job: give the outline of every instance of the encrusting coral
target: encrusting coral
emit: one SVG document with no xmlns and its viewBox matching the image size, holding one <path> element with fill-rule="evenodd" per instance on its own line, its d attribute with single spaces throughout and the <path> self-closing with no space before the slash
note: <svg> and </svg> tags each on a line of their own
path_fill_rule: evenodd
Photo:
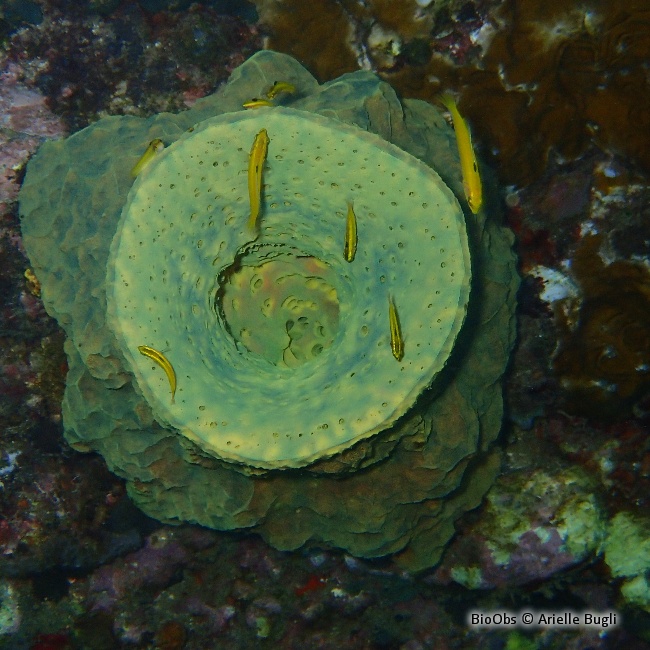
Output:
<svg viewBox="0 0 650 650">
<path fill-rule="evenodd" d="M 435 103 L 441 92 L 450 90 L 458 93 L 460 113 L 470 120 L 477 141 L 495 158 L 495 165 L 503 182 L 523 186 L 542 174 L 550 154 L 569 160 L 580 156 L 592 142 L 601 148 L 627 157 L 646 170 L 650 169 L 650 102 L 645 65 L 650 55 L 650 11 L 646 0 L 633 0 L 624 4 L 601 0 L 583 6 L 559 1 L 507 0 L 489 17 L 472 12 L 471 21 L 464 20 L 465 9 L 454 10 L 453 3 L 437 2 L 423 8 L 414 3 L 350 3 L 345 0 L 305 3 L 257 0 L 260 17 L 269 32 L 269 43 L 274 49 L 296 55 L 321 81 L 366 64 L 366 58 L 405 97 L 414 97 Z M 465 36 L 473 52 L 465 57 L 455 57 L 444 45 L 446 37 L 431 36 L 431 26 L 446 15 L 446 22 Z M 298 3 L 310 14 L 312 29 L 298 30 L 292 22 Z M 334 11 L 340 24 L 336 30 L 326 16 L 328 11 Z M 377 53 L 375 44 L 383 44 L 388 53 Z M 409 52 L 420 52 L 411 63 Z"/>
<path fill-rule="evenodd" d="M 499 452 L 492 447 L 502 424 L 501 378 L 514 340 L 514 306 L 518 282 L 510 233 L 485 214 L 478 220 L 466 210 L 454 136 L 440 112 L 420 101 L 399 102 L 391 88 L 369 72 L 359 72 L 320 86 L 293 58 L 262 51 L 236 70 L 223 89 L 180 115 L 107 118 L 63 141 L 45 145 L 29 164 L 20 200 L 23 237 L 47 307 L 66 331 L 69 366 L 63 409 L 65 435 L 76 449 L 101 452 L 113 471 L 126 478 L 130 496 L 149 515 L 168 522 L 191 521 L 221 530 L 250 529 L 281 549 L 295 549 L 307 543 L 333 545 L 367 558 L 395 553 L 403 566 L 415 570 L 435 565 L 453 532 L 454 519 L 479 503 L 499 469 Z M 258 233 L 246 234 L 248 153 L 254 135 L 265 127 L 270 137 Z M 264 93 L 277 79 L 292 83 L 298 91 L 282 107 L 243 111 L 241 104 Z M 163 370 L 137 352 L 139 345 L 156 346 L 175 365 L 178 386 L 174 405 Z M 391 355 L 388 321 L 389 291 L 399 310 L 406 348 L 401 362 Z M 348 200 L 353 202 L 358 221 L 358 246 L 353 263 L 343 259 L 343 238 Z M 158 137 L 168 146 L 134 182 L 130 172 L 149 142 Z M 472 258 L 472 299 L 468 303 L 470 250 Z"/>
<path fill-rule="evenodd" d="M 548 3 L 537 0 L 512 0 L 504 5 L 500 18 L 510 27 L 499 32 L 492 41 L 482 63 L 483 71 L 467 76 L 463 81 L 466 109 L 488 142 L 500 151 L 497 155 L 505 178 L 520 185 L 542 172 L 549 152 L 554 151 L 564 158 L 575 158 L 583 152 L 592 140 L 601 148 L 625 155 L 650 170 L 649 110 L 650 102 L 643 66 L 650 52 L 650 13 L 646 0 L 634 0 L 624 5 L 603 0 L 592 4 L 587 8 L 561 2 Z M 494 108 L 500 101 L 500 116 L 493 124 Z M 495 89 L 497 76 L 502 90 Z M 498 128 L 505 123 L 512 126 L 507 129 Z"/>
<path fill-rule="evenodd" d="M 566 392 L 566 408 L 571 412 L 602 417 L 631 415 L 637 402 L 646 399 L 650 389 L 650 273 L 644 265 L 636 261 L 618 260 L 608 264 L 602 260 L 603 236 L 591 235 L 585 238 L 572 260 L 571 270 L 581 289 L 580 300 L 568 299 L 561 302 L 557 310 L 560 324 L 560 339 L 553 364 Z"/>
</svg>

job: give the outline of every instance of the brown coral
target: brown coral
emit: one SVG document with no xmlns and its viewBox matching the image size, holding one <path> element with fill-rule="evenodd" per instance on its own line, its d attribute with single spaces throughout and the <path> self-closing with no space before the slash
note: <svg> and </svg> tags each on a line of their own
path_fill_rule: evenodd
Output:
<svg viewBox="0 0 650 650">
<path fill-rule="evenodd" d="M 267 48 L 290 54 L 307 66 L 319 81 L 329 80 L 343 73 L 353 71 L 358 68 L 356 57 L 349 44 L 352 32 L 348 17 L 340 3 L 335 0 L 320 0 L 308 3 L 301 0 L 290 0 L 283 2 L 276 0 L 255 0 L 261 21 L 269 32 Z"/>
<path fill-rule="evenodd" d="M 404 96 L 434 101 L 442 89 L 453 89 L 460 93 L 460 109 L 471 121 L 477 140 L 494 154 L 503 181 L 522 186 L 541 174 L 551 151 L 568 160 L 578 157 L 590 144 L 628 156 L 645 169 L 650 170 L 650 100 L 645 65 L 650 56 L 650 3 L 646 0 L 633 0 L 623 6 L 611 0 L 592 2 L 589 9 L 557 0 L 507 0 L 489 21 L 502 26 L 491 41 L 481 61 L 459 66 L 452 62 L 449 53 L 436 52 L 424 65 L 408 65 L 408 56 L 388 71 L 369 54 L 371 61 Z M 271 33 L 269 47 L 297 55 L 322 81 L 358 66 L 351 44 L 352 35 L 363 45 L 374 23 L 397 36 L 404 51 L 423 38 L 430 39 L 430 27 L 435 17 L 432 9 L 420 16 L 414 2 L 393 3 L 377 0 L 361 8 L 347 0 L 322 0 L 306 5 L 298 0 L 282 3 L 257 0 L 264 21 Z M 475 30 L 477 21 L 463 22 L 462 11 L 455 14 L 454 34 Z"/>
<path fill-rule="evenodd" d="M 572 317 L 570 308 L 560 319 L 562 338 L 554 362 L 554 368 L 568 394 L 566 407 L 573 412 L 590 415 L 625 415 L 650 389 L 650 285 L 650 274 L 644 265 L 627 261 L 617 261 L 607 265 L 600 256 L 601 236 L 589 236 L 584 241 L 572 261 L 572 270 L 582 289 L 582 301 L 576 319 Z"/>
<path fill-rule="evenodd" d="M 500 151 L 507 151 L 512 140 L 526 145 L 517 156 L 500 160 L 507 179 L 521 184 L 540 172 L 550 150 L 554 149 L 564 158 L 574 158 L 586 148 L 592 139 L 598 146 L 629 155 L 645 167 L 650 168 L 648 132 L 650 101 L 642 65 L 647 58 L 650 45 L 650 6 L 646 0 L 628 3 L 623 11 L 616 2 L 597 2 L 592 11 L 581 10 L 561 2 L 539 3 L 534 0 L 512 0 L 505 5 L 502 15 L 512 27 L 508 30 L 500 32 L 493 41 L 486 55 L 484 65 L 496 75 L 501 74 L 504 93 L 511 87 L 528 99 L 523 121 L 513 120 L 514 129 L 502 131 L 494 143 Z M 471 89 L 470 93 L 480 99 L 481 87 Z M 476 114 L 475 123 L 482 117 Z"/>
<path fill-rule="evenodd" d="M 363 4 L 352 0 L 314 0 L 308 3 L 303 0 L 254 0 L 262 22 L 269 34 L 267 48 L 290 54 L 298 59 L 322 82 L 359 68 L 359 60 L 366 54 L 375 68 L 384 68 L 387 59 L 394 60 L 391 52 L 381 52 L 382 46 L 391 51 L 393 44 L 398 51 L 402 42 L 425 38 L 429 35 L 433 22 L 432 14 L 420 10 L 415 0 L 369 0 Z M 360 40 L 366 44 L 365 48 L 355 47 L 355 42 Z"/>
</svg>

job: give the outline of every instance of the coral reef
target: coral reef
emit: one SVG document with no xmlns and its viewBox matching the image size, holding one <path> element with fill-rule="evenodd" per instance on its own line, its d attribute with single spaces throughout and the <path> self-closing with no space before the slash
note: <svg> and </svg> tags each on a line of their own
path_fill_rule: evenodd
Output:
<svg viewBox="0 0 650 650">
<path fill-rule="evenodd" d="M 582 471 L 574 469 L 551 472 L 540 469 L 534 472 L 515 472 L 500 478 L 487 495 L 487 502 L 477 521 L 463 531 L 446 552 L 443 562 L 434 575 L 436 580 L 445 584 L 453 581 L 471 588 L 510 587 L 544 579 L 596 555 L 600 550 L 607 528 L 604 516 L 593 492 L 595 486 Z"/>
<path fill-rule="evenodd" d="M 152 373 L 147 362 L 136 372 L 132 360 L 122 361 L 123 331 L 116 340 L 106 326 L 116 327 L 111 304 L 113 261 L 106 272 L 108 245 L 132 180 L 128 171 L 150 139 L 162 136 L 169 142 L 177 139 L 188 126 L 220 112 L 240 108 L 243 102 L 278 79 L 287 79 L 301 89 L 294 107 L 324 113 L 371 128 L 422 155 L 444 174 L 457 195 L 463 196 L 452 133 L 436 111 L 417 101 L 402 108 L 391 91 L 374 76 L 364 72 L 318 89 L 312 77 L 290 58 L 265 51 L 234 73 L 231 82 L 213 98 L 200 101 L 194 110 L 175 117 L 164 115 L 146 122 L 131 118 L 112 118 L 40 152 L 31 162 L 21 196 L 24 235 L 49 308 L 61 321 L 71 338 L 66 344 L 70 367 L 64 402 L 64 423 L 67 437 L 79 450 L 99 449 L 112 468 L 129 479 L 129 493 L 146 512 L 167 521 L 189 520 L 224 529 L 245 527 L 258 531 L 280 549 L 297 548 L 310 539 L 341 546 L 356 554 L 374 556 L 400 551 L 399 561 L 415 570 L 434 564 L 453 529 L 451 523 L 461 511 L 476 505 L 498 468 L 498 456 L 488 449 L 501 428 L 501 403 L 498 378 L 503 369 L 512 339 L 512 306 L 517 282 L 508 233 L 488 221 L 480 226 L 491 234 L 475 241 L 474 258 L 482 273 L 474 277 L 482 299 L 474 305 L 462 346 L 449 369 L 439 377 L 429 399 L 398 426 L 311 467 L 312 474 L 280 473 L 259 478 L 245 468 L 225 465 L 213 456 L 233 457 L 233 452 L 215 452 L 216 444 L 191 432 L 186 422 L 172 421 L 186 436 L 180 437 L 160 425 L 167 422 L 168 392 L 160 373 Z M 462 291 L 463 243 L 456 260 L 439 257 L 440 273 L 455 273 L 459 282 L 445 280 L 446 291 L 433 287 L 431 299 L 403 306 L 404 324 L 409 322 L 412 309 L 427 309 L 437 295 L 446 302 L 448 315 L 441 314 L 432 325 L 435 330 L 448 320 L 439 344 L 444 359 L 457 327 L 458 290 Z M 316 221 L 336 243 L 322 251 L 330 266 L 340 264 L 357 291 L 380 305 L 380 311 L 370 303 L 367 308 L 385 316 L 386 295 L 378 290 L 368 291 L 342 258 L 341 241 L 331 231 L 336 222 L 342 237 L 343 217 L 327 214 Z M 367 352 L 374 371 L 365 382 L 365 394 L 388 402 L 381 367 L 400 368 L 388 349 L 388 327 L 383 335 L 369 332 L 375 343 Z M 243 409 L 242 396 L 253 394 L 249 409 L 266 395 L 275 395 L 275 384 L 242 368 L 238 375 L 249 377 L 240 389 L 236 374 L 229 381 L 233 388 L 223 396 Z M 156 172 L 166 170 L 163 158 L 135 183 L 132 206 L 139 211 L 153 195 L 155 214 L 166 199 L 147 185 L 148 172 L 155 186 L 163 185 Z M 226 123 L 247 125 L 248 141 L 266 118 L 270 133 L 275 122 L 291 118 L 292 112 L 272 109 L 268 112 L 230 114 Z M 80 165 L 75 175 L 78 185 L 70 205 L 55 204 L 42 191 L 43 183 L 58 187 L 60 174 L 70 179 L 70 165 Z M 277 179 L 269 163 L 269 210 L 256 247 L 282 230 L 273 211 L 282 198 L 273 194 Z M 397 243 L 388 232 L 374 255 L 399 258 L 399 242 L 414 254 L 419 247 L 403 235 L 398 216 L 392 230 L 400 233 Z M 439 217 L 444 234 L 429 226 L 442 255 L 453 248 L 455 211 Z M 122 261 L 120 271 L 115 271 L 119 309 L 135 302 L 124 288 L 121 273 L 130 287 L 138 282 Z M 315 213 L 339 195 L 331 186 L 316 193 L 306 187 L 296 194 L 310 195 Z M 341 283 L 335 280 L 344 318 L 363 334 L 362 321 L 356 322 L 355 309 L 347 306 Z M 102 295 L 109 292 L 108 318 L 100 301 L 89 311 L 87 299 L 77 303 L 77 295 Z M 309 242 L 315 221 L 299 221 L 301 235 L 290 250 Z M 449 210 L 456 202 L 446 189 L 439 197 L 423 201 Z M 359 193 L 359 214 L 386 212 Z M 345 479 L 323 475 L 362 467 L 375 461 L 375 466 Z M 178 151 L 204 128 L 211 129 L 210 120 L 181 139 Z M 281 403 L 300 420 L 309 416 L 295 408 L 292 398 Z M 340 336 L 322 358 L 334 360 L 337 346 L 346 345 Z M 171 276 L 168 262 L 155 273 L 164 284 Z M 260 464 L 253 454 L 274 453 L 253 447 L 248 453 L 251 465 Z M 214 300 L 214 289 L 206 289 L 196 305 Z M 84 241 L 68 258 L 65 241 Z M 390 184 L 382 180 L 385 189 L 377 189 L 376 200 L 381 202 L 384 190 L 389 200 Z M 406 268 L 399 273 L 408 284 L 419 285 Z M 332 453 L 329 433 L 320 435 L 326 446 L 320 451 Z M 137 255 L 127 249 L 126 261 L 139 258 L 141 248 L 135 238 Z M 338 422 L 338 403 L 328 403 L 336 409 L 324 421 Z M 418 379 L 413 389 L 417 395 L 431 378 Z M 172 358 L 175 344 L 171 333 L 158 346 L 170 345 Z M 217 274 L 210 254 L 207 259 L 193 254 Z M 245 241 L 226 246 L 231 258 Z M 362 186 L 348 191 L 359 192 L 366 182 L 361 176 L 349 180 Z M 138 322 L 130 312 L 124 321 L 129 329 Z M 324 392 L 336 375 L 319 381 Z M 96 221 L 88 220 L 88 209 L 104 217 Z M 181 370 L 182 381 L 191 381 L 193 372 Z M 310 150 L 320 145 L 324 160 L 330 155 L 324 145 L 311 144 Z M 117 147 L 119 156 L 107 156 L 108 146 Z M 397 276 L 385 265 L 386 282 Z M 300 378 L 308 364 L 292 369 Z M 223 231 L 236 239 L 239 227 Z M 416 348 L 420 335 L 410 334 L 411 344 Z M 130 379 L 129 368 L 137 375 L 139 387 Z M 312 129 L 321 129 L 321 122 L 312 117 Z M 391 156 L 405 156 L 386 144 Z M 279 166 L 276 174 L 282 184 L 285 172 Z M 362 238 L 357 258 L 365 259 Z M 153 382 L 153 389 L 142 384 L 142 376 Z M 361 270 L 375 265 L 369 256 Z M 260 369 L 245 353 L 240 358 Z M 336 138 L 347 138 L 344 124 Z M 61 246 L 51 246 L 52 237 L 61 239 Z M 105 191 L 107 175 L 111 180 L 111 192 Z M 288 440 L 284 447 L 304 448 Z M 229 432 L 218 443 L 228 446 Z M 319 188 L 326 182 L 315 179 L 312 185 Z M 380 163 L 381 149 L 371 156 Z M 405 109 L 406 124 L 397 117 Z M 288 121 L 284 131 L 298 128 Z M 164 186 L 175 185 L 173 179 L 165 179 Z M 288 386 L 289 376 L 282 378 L 281 386 Z M 233 170 L 247 165 L 245 157 Z M 425 188 L 422 182 L 415 181 L 419 192 Z M 317 458 L 319 449 L 306 447 Z M 198 347 L 200 331 L 192 335 Z M 118 243 L 114 243 L 112 254 L 118 255 Z M 154 323 L 164 322 L 158 311 Z M 189 204 L 198 200 L 190 191 Z M 379 180 L 368 176 L 368 186 Z M 227 351 L 227 341 L 216 344 Z M 236 451 L 240 462 L 248 457 Z M 145 302 L 150 286 L 143 287 Z M 243 411 L 238 417 L 255 417 Z M 406 265 L 417 269 L 417 260 Z M 401 414 L 406 406 L 393 407 Z M 359 408 L 369 399 L 361 397 Z M 442 187 L 438 179 L 431 186 Z"/>
<path fill-rule="evenodd" d="M 466 98 L 465 109 L 474 119 L 477 131 L 498 151 L 498 160 L 504 179 L 521 185 L 541 172 L 551 151 L 567 159 L 580 155 L 592 141 L 604 149 L 627 155 L 648 169 L 647 144 L 642 134 L 648 131 L 643 125 L 650 100 L 638 73 L 629 74 L 630 70 L 640 71 L 650 44 L 647 34 L 647 3 L 642 0 L 628 3 L 623 11 L 615 2 L 600 2 L 587 10 L 562 3 L 540 3 L 532 0 L 505 3 L 499 17 L 509 27 L 493 37 L 478 70 L 461 75 L 459 82 Z M 496 102 L 500 105 L 499 117 L 492 120 L 488 116 Z M 514 129 L 503 129 L 504 124 L 515 125 Z M 526 142 L 525 147 L 517 147 L 517 142 Z"/>
<path fill-rule="evenodd" d="M 625 301 L 608 291 L 607 268 L 614 264 L 638 291 L 630 271 L 643 267 L 650 254 L 648 175 L 623 142 L 632 133 L 645 153 L 647 86 L 637 80 L 647 64 L 623 66 L 639 54 L 648 35 L 641 3 L 591 2 L 580 15 L 576 6 L 513 0 L 385 2 L 257 2 L 265 21 L 258 25 L 248 2 L 217 0 L 172 14 L 176 0 L 119 1 L 11 0 L 0 4 L 0 134 L 0 256 L 0 513 L 0 648 L 42 650 L 150 648 L 201 650 L 207 647 L 394 648 L 648 648 L 650 640 L 645 561 L 650 482 L 649 400 L 641 389 L 631 400 L 610 390 L 616 379 L 595 369 L 596 409 L 588 409 L 573 388 L 590 382 L 574 358 L 566 376 L 553 371 L 554 352 L 560 349 L 594 368 L 589 351 L 579 344 L 573 356 L 566 341 L 591 317 L 586 305 L 602 294 L 617 314 Z M 484 549 L 487 532 L 514 560 L 489 574 L 499 586 L 472 590 L 453 582 L 441 586 L 429 575 L 410 576 L 388 561 L 362 561 L 336 551 L 278 553 L 257 537 L 162 525 L 143 516 L 127 498 L 125 482 L 110 473 L 100 456 L 74 453 L 62 437 L 61 398 L 67 371 L 62 332 L 43 309 L 34 272 L 25 256 L 15 202 L 27 160 L 41 142 L 114 113 L 139 115 L 187 107 L 209 93 L 263 42 L 295 54 L 322 82 L 362 66 L 398 82 L 404 93 L 433 99 L 439 87 L 458 92 L 461 111 L 469 117 L 484 174 L 490 158 L 504 180 L 522 185 L 504 188 L 491 198 L 504 204 L 507 224 L 513 229 L 523 280 L 519 293 L 518 342 L 507 378 L 502 475 L 485 503 L 495 522 L 480 507 L 456 521 L 457 537 L 442 565 L 459 567 L 458 578 L 477 576 L 477 548 Z M 581 500 L 595 502 L 611 533 L 602 555 L 573 555 L 551 544 L 534 546 L 557 571 L 547 573 L 511 536 L 536 521 L 553 530 L 558 504 L 572 502 L 571 476 L 587 473 L 591 497 L 579 481 Z M 567 609 L 619 612 L 620 625 L 609 629 L 490 630 L 467 627 L 467 610 Z M 544 64 L 539 90 L 531 82 L 515 88 L 484 58 L 492 40 L 512 73 L 525 82 Z M 593 291 L 572 266 L 576 253 L 585 269 L 594 269 L 602 287 Z M 530 509 L 500 509 L 499 495 L 510 500 L 517 485 Z M 551 508 L 537 510 L 526 482 L 550 487 L 538 500 Z M 602 136 L 579 120 L 597 113 Z M 365 129 L 370 110 L 348 113 Z M 272 15 L 285 7 L 293 9 L 279 23 Z M 476 532 L 484 534 L 474 546 L 462 541 Z M 601 19 L 620 11 L 618 26 Z M 536 98 L 537 90 L 555 103 L 551 106 Z M 550 48 L 533 52 L 532 45 L 547 42 Z M 423 146 L 418 156 L 434 163 Z M 388 140 L 391 125 L 379 125 Z M 563 113 L 570 96 L 577 104 Z"/>
<path fill-rule="evenodd" d="M 583 153 L 591 142 L 606 150 L 629 156 L 639 164 L 649 168 L 646 122 L 650 97 L 642 80 L 642 64 L 649 48 L 647 3 L 643 0 L 627 4 L 623 10 L 615 2 L 600 2 L 587 9 L 560 2 L 540 3 L 535 0 L 517 0 L 503 4 L 495 19 L 507 28 L 498 31 L 489 41 L 478 65 L 453 68 L 445 61 L 434 56 L 425 70 L 399 72 L 391 82 L 410 96 L 434 98 L 439 89 L 450 85 L 461 93 L 460 107 L 471 119 L 476 134 L 496 155 L 496 162 L 501 178 L 508 183 L 524 185 L 542 173 L 551 154 L 570 160 Z M 431 77 L 437 80 L 432 86 L 420 80 Z"/>
<path fill-rule="evenodd" d="M 650 341 L 647 334 L 650 329 L 650 273 L 644 264 L 631 261 L 614 261 L 608 264 L 601 257 L 602 236 L 593 235 L 585 238 L 573 257 L 571 271 L 579 285 L 581 293 L 579 303 L 574 298 L 558 302 L 560 333 L 560 344 L 553 362 L 555 370 L 563 384 L 570 412 L 587 413 L 593 416 L 610 417 L 623 413 L 630 414 L 636 404 L 646 402 L 650 396 Z"/>
<path fill-rule="evenodd" d="M 71 132 L 85 127 L 100 114 L 126 114 L 147 115 L 152 112 L 183 109 L 210 92 L 249 54 L 259 47 L 257 37 L 239 17 L 220 14 L 207 6 L 196 4 L 184 12 L 149 15 L 139 10 L 136 3 L 125 3 L 109 23 L 78 7 L 74 28 L 66 31 L 66 19 L 59 9 L 50 9 L 47 21 L 31 30 L 19 31 L 8 40 L 7 55 L 11 60 L 30 62 L 21 69 L 23 81 L 48 96 L 49 107 L 64 120 Z"/>
<path fill-rule="evenodd" d="M 46 138 L 53 138 L 63 135 L 66 131 L 62 121 L 49 111 L 46 105 L 44 96 L 19 81 L 19 67 L 0 57 L 0 127 L 0 213 L 4 214 L 9 211 L 10 203 L 17 200 L 20 178 L 19 171 L 26 158 L 33 153 Z"/>
<path fill-rule="evenodd" d="M 256 3 L 263 24 L 271 25 L 271 32 L 267 45 L 271 49 L 285 52 L 304 62 L 319 81 L 329 80 L 358 68 L 355 56 L 348 43 L 351 36 L 351 26 L 343 7 L 335 0 L 323 0 L 308 5 L 298 0 L 287 4 L 280 2 L 272 2 Z"/>
<path fill-rule="evenodd" d="M 423 8 L 415 2 L 399 3 L 370 2 L 361 4 L 332 0 L 310 3 L 309 17 L 293 23 L 296 14 L 308 13 L 304 5 L 259 0 L 257 4 L 262 22 L 268 27 L 271 47 L 296 55 L 323 81 L 359 66 L 371 65 L 405 96 L 435 101 L 440 91 L 452 89 L 460 93 L 460 112 L 469 117 L 478 138 L 493 156 L 501 178 L 509 184 L 524 185 L 542 173 L 550 156 L 575 159 L 593 143 L 605 150 L 628 156 L 646 170 L 650 169 L 648 127 L 650 100 L 643 68 L 650 48 L 647 1 L 637 0 L 621 7 L 615 2 L 600 1 L 586 8 L 560 2 L 541 3 L 537 0 L 510 0 L 492 12 L 489 3 L 432 3 Z M 331 32 L 317 27 L 331 24 Z M 327 20 L 327 14 L 337 15 L 334 21 Z"/>
<path fill-rule="evenodd" d="M 611 521 L 605 549 L 605 562 L 615 578 L 625 578 L 621 588 L 621 593 L 625 600 L 650 612 L 650 584 L 647 578 L 647 574 L 650 567 L 650 520 L 625 512 L 620 512 Z"/>
</svg>

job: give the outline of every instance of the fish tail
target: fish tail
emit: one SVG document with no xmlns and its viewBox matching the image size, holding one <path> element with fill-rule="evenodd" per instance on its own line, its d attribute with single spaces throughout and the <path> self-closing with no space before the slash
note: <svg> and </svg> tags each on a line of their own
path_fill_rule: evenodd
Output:
<svg viewBox="0 0 650 650">
<path fill-rule="evenodd" d="M 437 97 L 438 101 L 450 112 L 456 109 L 456 103 L 454 97 L 448 92 L 446 92 Z"/>
</svg>

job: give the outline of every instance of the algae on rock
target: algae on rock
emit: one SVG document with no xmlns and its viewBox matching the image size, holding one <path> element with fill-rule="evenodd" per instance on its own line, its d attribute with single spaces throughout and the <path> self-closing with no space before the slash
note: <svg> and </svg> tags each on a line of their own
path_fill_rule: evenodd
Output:
<svg viewBox="0 0 650 650">
<path fill-rule="evenodd" d="M 224 87 L 185 113 L 150 118 L 108 117 L 63 141 L 47 143 L 29 164 L 19 203 L 25 244 L 43 289 L 44 304 L 66 331 L 69 366 L 63 409 L 65 436 L 77 449 L 101 452 L 113 471 L 126 479 L 130 495 L 147 514 L 167 522 L 191 521 L 222 530 L 249 528 L 280 549 L 295 549 L 307 543 L 332 545 L 366 558 L 395 553 L 402 565 L 415 571 L 436 564 L 460 514 L 478 505 L 499 470 L 499 453 L 492 447 L 502 424 L 501 378 L 513 343 L 515 296 L 518 284 L 511 233 L 490 219 L 476 221 L 467 211 L 469 242 L 465 233 L 462 186 L 453 133 L 436 109 L 417 100 L 400 103 L 390 87 L 368 72 L 351 73 L 321 86 L 292 58 L 268 51 L 259 53 L 238 68 Z M 246 168 L 252 136 L 264 126 L 271 136 L 259 237 L 246 235 Z M 241 105 L 278 79 L 290 81 L 298 90 L 289 107 L 242 113 Z M 165 375 L 136 353 L 139 343 L 165 350 L 178 372 L 177 410 L 170 404 Z M 398 363 L 389 352 L 388 293 L 399 306 L 406 343 L 405 359 Z M 359 223 L 359 247 L 353 264 L 343 261 L 343 231 L 348 200 L 353 200 Z M 153 138 L 161 138 L 169 148 L 134 184 L 129 171 Z M 290 277 L 290 289 L 278 288 L 278 279 Z M 471 300 L 469 251 L 472 259 Z"/>
<path fill-rule="evenodd" d="M 608 535 L 604 545 L 604 561 L 609 568 L 614 578 L 624 578 L 621 587 L 621 594 L 627 603 L 637 606 L 650 613 L 650 582 L 647 575 L 650 570 L 650 520 L 624 511 L 616 514 L 609 523 Z"/>
</svg>

